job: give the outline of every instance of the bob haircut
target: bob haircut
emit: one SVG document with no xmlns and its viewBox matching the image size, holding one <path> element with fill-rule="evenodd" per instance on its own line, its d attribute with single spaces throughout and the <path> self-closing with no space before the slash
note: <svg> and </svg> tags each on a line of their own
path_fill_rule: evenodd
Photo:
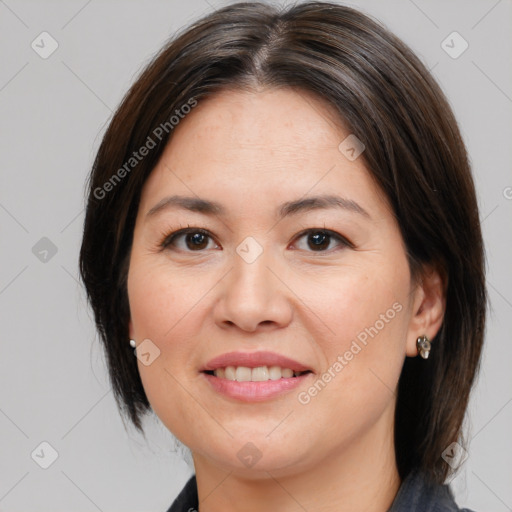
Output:
<svg viewBox="0 0 512 512">
<path fill-rule="evenodd" d="M 479 368 L 487 303 L 483 246 L 476 195 L 466 150 L 448 100 L 423 64 L 405 44 L 375 20 L 354 9 L 329 2 L 307 2 L 284 8 L 255 2 L 233 4 L 202 18 L 168 42 L 139 75 L 109 123 L 89 176 L 86 214 L 79 260 L 81 274 L 104 348 L 116 404 L 142 434 L 141 417 L 151 409 L 139 376 L 136 358 L 128 346 L 129 303 L 127 293 L 127 279 L 134 226 L 142 187 L 158 161 L 174 127 L 198 102 L 222 89 L 254 91 L 261 87 L 284 88 L 310 92 L 329 104 L 342 123 L 366 145 L 361 156 L 369 172 L 391 204 L 405 244 L 412 278 L 419 281 L 426 268 L 439 269 L 445 280 L 446 306 L 443 324 L 434 339 L 430 359 L 405 358 L 398 386 L 394 436 L 397 466 L 402 480 L 414 469 L 423 470 L 431 481 L 443 483 L 450 469 L 440 455 L 454 440 L 463 443 L 462 426 L 471 388 Z"/>
</svg>

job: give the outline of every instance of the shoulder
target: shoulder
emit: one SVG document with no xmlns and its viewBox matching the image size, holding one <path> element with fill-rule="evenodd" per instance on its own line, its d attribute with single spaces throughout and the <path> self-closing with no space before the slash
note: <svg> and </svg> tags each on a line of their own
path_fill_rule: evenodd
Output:
<svg viewBox="0 0 512 512">
<path fill-rule="evenodd" d="M 414 471 L 403 481 L 392 505 L 388 512 L 408 512 L 412 510 L 416 512 L 476 512 L 469 509 L 460 509 L 456 504 L 452 490 L 448 485 L 442 485 L 430 482 L 421 472 Z"/>
</svg>

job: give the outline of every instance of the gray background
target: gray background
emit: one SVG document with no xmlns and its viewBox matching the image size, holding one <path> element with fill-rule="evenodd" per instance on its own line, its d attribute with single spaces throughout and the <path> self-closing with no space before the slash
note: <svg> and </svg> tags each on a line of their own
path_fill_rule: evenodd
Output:
<svg viewBox="0 0 512 512">
<path fill-rule="evenodd" d="M 84 182 L 109 119 L 137 72 L 176 30 L 225 3 L 212 0 L 104 2 L 92 1 L 47 2 L 0 0 L 1 65 L 0 70 L 1 175 L 0 202 L 1 241 L 0 266 L 1 352 L 0 363 L 0 511 L 165 511 L 193 471 L 186 453 L 176 452 L 174 439 L 156 417 L 147 419 L 148 443 L 129 426 L 127 433 L 115 406 L 98 340 L 77 275 L 77 261 L 84 215 Z M 349 3 L 378 18 L 415 50 L 432 71 L 449 98 L 458 119 L 473 164 L 487 250 L 489 290 L 491 305 L 481 376 L 472 396 L 467 422 L 470 455 L 452 484 L 459 504 L 484 512 L 512 511 L 512 373 L 509 368 L 512 360 L 512 274 L 510 270 L 512 194 L 512 58 L 512 1 L 480 1 L 374 0 Z M 455 30 L 470 44 L 467 50 L 454 60 L 440 44 Z M 47 52 L 51 40 L 38 37 L 45 30 L 58 42 L 58 49 L 45 60 L 30 46 L 34 40 Z M 51 451 L 40 443 L 47 441 L 59 456 L 46 470 L 39 465 L 51 462 Z M 461 48 L 461 40 L 454 41 L 452 52 Z"/>
</svg>

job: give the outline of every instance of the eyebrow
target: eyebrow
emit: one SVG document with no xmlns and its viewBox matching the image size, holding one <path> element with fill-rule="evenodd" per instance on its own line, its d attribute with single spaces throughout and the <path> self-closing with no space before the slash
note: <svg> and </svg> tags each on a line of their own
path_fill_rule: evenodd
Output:
<svg viewBox="0 0 512 512">
<path fill-rule="evenodd" d="M 280 220 L 287 216 L 294 215 L 318 209 L 339 208 L 362 215 L 370 219 L 371 217 L 367 211 L 355 201 L 335 195 L 329 195 L 325 194 L 287 202 L 281 204 L 277 211 L 277 216 Z M 215 201 L 206 200 L 198 197 L 173 195 L 162 199 L 147 212 L 146 216 L 146 220 L 166 210 L 178 208 L 200 213 L 210 216 L 226 216 L 227 212 L 226 208 L 219 203 Z"/>
</svg>

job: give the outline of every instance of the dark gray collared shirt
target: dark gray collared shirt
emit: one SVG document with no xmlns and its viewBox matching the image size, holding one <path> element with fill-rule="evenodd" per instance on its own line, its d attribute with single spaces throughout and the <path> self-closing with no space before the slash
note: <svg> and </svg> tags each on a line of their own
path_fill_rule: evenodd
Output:
<svg viewBox="0 0 512 512">
<path fill-rule="evenodd" d="M 445 485 L 431 484 L 419 473 L 413 472 L 402 483 L 393 503 L 387 512 L 474 512 L 468 509 L 459 509 L 454 500 L 454 496 L 449 486 Z M 188 481 L 180 493 L 167 512 L 198 512 L 198 500 L 196 478 L 194 474 Z"/>
</svg>

